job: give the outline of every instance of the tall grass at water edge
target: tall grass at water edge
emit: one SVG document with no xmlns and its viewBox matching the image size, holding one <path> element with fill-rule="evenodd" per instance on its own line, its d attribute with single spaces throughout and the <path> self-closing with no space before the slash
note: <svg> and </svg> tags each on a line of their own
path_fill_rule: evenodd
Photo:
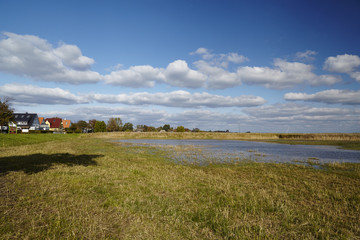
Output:
<svg viewBox="0 0 360 240">
<path fill-rule="evenodd" d="M 124 144 L 109 143 L 107 134 L 71 137 L 62 136 L 52 141 L 41 141 L 37 144 L 2 147 L 0 153 L 0 239 L 267 239 L 357 239 L 360 235 L 360 164 L 326 164 L 321 170 L 301 165 L 242 162 L 235 164 L 211 164 L 204 166 L 175 164 L 167 159 L 166 151 L 149 147 L 136 147 Z"/>
<path fill-rule="evenodd" d="M 108 133 L 102 133 L 98 135 L 105 138 L 120 138 L 135 139 L 139 138 L 162 139 L 213 139 L 250 140 L 275 140 L 279 139 L 294 140 L 314 140 L 345 141 L 360 141 L 360 133 L 328 133 L 306 134 L 293 134 L 271 133 L 233 133 L 211 132 L 199 132 L 195 133 L 191 132 L 180 133 L 174 132 L 166 132 L 162 133 L 156 132 L 112 132 Z"/>
<path fill-rule="evenodd" d="M 291 134 L 269 133 L 230 133 L 208 132 L 201 132 L 197 133 L 187 132 L 183 133 L 169 132 L 164 133 L 154 132 L 113 132 L 109 133 L 101 134 L 96 135 L 100 138 L 125 139 L 191 139 L 236 140 L 257 141 L 261 141 L 274 143 L 291 144 L 323 145 L 331 145 L 340 147 L 345 149 L 360 150 L 360 133 L 348 133 L 350 134 L 335 133 L 302 134 Z"/>
</svg>

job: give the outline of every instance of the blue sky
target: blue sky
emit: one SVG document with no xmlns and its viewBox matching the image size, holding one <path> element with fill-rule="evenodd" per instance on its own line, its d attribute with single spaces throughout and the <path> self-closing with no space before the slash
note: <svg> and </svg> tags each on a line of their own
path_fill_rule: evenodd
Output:
<svg viewBox="0 0 360 240">
<path fill-rule="evenodd" d="M 111 117 L 121 117 L 124 122 L 151 125 L 156 127 L 168 124 L 175 127 L 181 125 L 191 129 L 266 132 L 360 132 L 360 30 L 359 1 L 354 0 L 330 1 L 199 1 L 146 0 L 138 1 L 0 1 L 0 96 L 14 97 L 13 106 L 17 112 L 36 112 L 39 116 L 68 118 L 73 121 L 94 119 L 107 121 Z"/>
</svg>

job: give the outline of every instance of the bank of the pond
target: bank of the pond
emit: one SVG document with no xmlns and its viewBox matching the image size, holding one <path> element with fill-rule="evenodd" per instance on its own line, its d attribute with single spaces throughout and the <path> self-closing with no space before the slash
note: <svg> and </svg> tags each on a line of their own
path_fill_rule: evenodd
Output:
<svg viewBox="0 0 360 240">
<path fill-rule="evenodd" d="M 120 140 L 113 140 L 116 142 L 133 144 L 137 146 L 154 146 L 168 151 L 170 158 L 176 162 L 182 162 L 197 163 L 201 165 L 208 165 L 209 163 L 225 163 L 248 160 L 264 162 L 289 163 L 310 162 L 312 164 L 316 163 L 347 162 L 360 163 L 360 151 L 339 149 L 334 146 L 304 145 L 277 144 L 264 142 L 228 140 L 195 140 L 183 139 L 179 140 L 169 139 L 124 139 Z"/>
<path fill-rule="evenodd" d="M 188 132 L 184 133 L 170 132 L 161 133 L 157 132 L 112 132 L 110 133 L 106 133 L 98 134 L 98 137 L 104 138 L 121 139 L 194 139 L 223 140 L 234 140 L 253 141 L 257 141 L 287 144 L 312 145 L 323 145 L 336 146 L 343 149 L 354 150 L 360 150 L 360 133 L 342 134 L 338 133 L 320 134 L 292 134 L 270 133 L 235 133 L 213 132 L 196 132 L 198 133 Z"/>
<path fill-rule="evenodd" d="M 3 147 L 0 152 L 0 233 L 1 239 L 159 239 L 257 239 L 261 238 L 280 239 L 356 239 L 360 234 L 360 164 L 325 164 L 321 170 L 301 165 L 246 162 L 231 164 L 212 164 L 207 166 L 179 165 L 167 160 L 166 152 L 155 148 L 150 151 L 146 148 L 137 146 L 123 146 L 109 142 L 110 139 L 103 135 L 88 135 L 84 137 L 42 142 L 37 144 Z"/>
</svg>

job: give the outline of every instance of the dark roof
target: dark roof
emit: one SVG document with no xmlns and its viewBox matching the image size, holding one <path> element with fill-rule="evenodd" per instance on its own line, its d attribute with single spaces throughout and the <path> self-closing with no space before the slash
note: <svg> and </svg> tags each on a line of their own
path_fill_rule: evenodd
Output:
<svg viewBox="0 0 360 240">
<path fill-rule="evenodd" d="M 34 113 L 28 114 L 30 113 L 14 113 L 14 120 L 18 125 L 23 126 L 31 126 L 36 118 L 37 119 L 38 119 L 38 115 Z"/>
<path fill-rule="evenodd" d="M 60 118 L 46 118 L 44 121 L 46 122 L 47 120 L 50 124 L 50 128 L 60 128 L 61 122 L 62 124 L 62 119 Z"/>
</svg>

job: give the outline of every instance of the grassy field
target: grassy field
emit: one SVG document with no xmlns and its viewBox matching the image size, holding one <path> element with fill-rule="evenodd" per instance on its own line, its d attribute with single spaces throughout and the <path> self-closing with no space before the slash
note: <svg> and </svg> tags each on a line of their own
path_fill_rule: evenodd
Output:
<svg viewBox="0 0 360 240">
<path fill-rule="evenodd" d="M 168 160 L 166 152 L 153 148 L 136 147 L 124 144 L 116 144 L 108 141 L 116 136 L 112 134 L 102 134 L 84 135 L 76 135 L 36 136 L 29 145 L 28 137 L 34 137 L 29 135 L 6 136 L 6 141 L 14 140 L 12 144 L 1 144 L 5 138 L 0 137 L 0 239 L 265 239 L 360 239 L 360 164 L 328 164 L 319 169 L 293 164 L 258 163 L 246 161 L 236 164 L 198 166 L 189 164 L 179 165 Z"/>
</svg>

